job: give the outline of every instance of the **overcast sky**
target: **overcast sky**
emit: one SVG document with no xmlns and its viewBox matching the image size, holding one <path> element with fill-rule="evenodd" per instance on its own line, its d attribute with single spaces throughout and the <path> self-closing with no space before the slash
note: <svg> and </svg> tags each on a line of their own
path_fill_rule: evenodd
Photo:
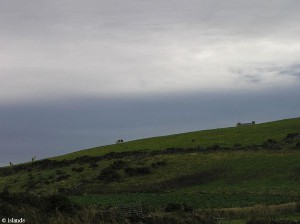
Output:
<svg viewBox="0 0 300 224">
<path fill-rule="evenodd" d="M 233 126 L 239 117 L 244 122 L 255 120 L 260 122 L 300 116 L 300 98 L 300 0 L 249 1 L 241 0 L 111 0 L 107 1 L 97 0 L 0 0 L 0 166 L 6 165 L 11 161 L 15 163 L 27 161 L 34 155 L 40 158 L 62 154 L 85 148 L 113 143 L 115 139 L 122 138 L 126 140 L 211 128 Z"/>
</svg>

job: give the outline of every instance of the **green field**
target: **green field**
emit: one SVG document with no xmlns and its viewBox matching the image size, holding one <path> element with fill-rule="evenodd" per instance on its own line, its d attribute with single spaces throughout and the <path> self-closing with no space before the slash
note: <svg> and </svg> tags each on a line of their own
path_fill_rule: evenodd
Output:
<svg viewBox="0 0 300 224">
<path fill-rule="evenodd" d="M 25 192 L 35 195 L 44 195 L 56 193 L 61 193 L 70 197 L 72 201 L 85 207 L 94 206 L 101 208 L 123 204 L 141 202 L 148 207 L 162 210 L 170 204 L 184 204 L 196 210 L 206 209 L 239 208 L 260 205 L 264 206 L 281 204 L 300 201 L 300 118 L 296 118 L 242 127 L 233 127 L 150 138 L 84 150 L 54 158 L 0 169 L 0 191 L 7 189 L 11 192 Z M 298 215 L 294 212 L 289 212 L 291 217 Z"/>
<path fill-rule="evenodd" d="M 243 193 L 232 194 L 224 193 L 207 193 L 197 192 L 173 191 L 175 192 L 163 193 L 128 193 L 98 196 L 99 195 L 77 196 L 73 196 L 72 198 L 75 202 L 85 206 L 91 204 L 101 206 L 105 206 L 112 205 L 116 206 L 122 204 L 134 203 L 140 201 L 145 204 L 149 206 L 157 206 L 164 207 L 171 203 L 185 204 L 190 206 L 194 208 L 202 209 L 219 208 L 227 208 L 244 207 L 253 206 L 258 204 L 263 205 L 269 205 L 280 204 L 297 201 L 300 199 L 298 196 L 285 195 L 267 194 Z"/>
<path fill-rule="evenodd" d="M 295 118 L 293 119 L 289 119 L 259 124 L 252 126 L 222 128 L 218 129 L 209 130 L 192 132 L 180 134 L 158 137 L 144 139 L 127 142 L 120 144 L 116 144 L 92 148 L 53 158 L 54 159 L 72 159 L 76 157 L 85 155 L 94 156 L 102 155 L 111 152 L 131 151 L 138 150 L 158 150 L 175 147 L 178 148 L 193 148 L 198 146 L 202 146 L 204 147 L 216 144 L 226 147 L 231 147 L 236 144 L 240 144 L 244 146 L 256 144 L 260 144 L 267 139 L 279 140 L 285 137 L 287 133 L 300 132 L 300 118 Z"/>
</svg>

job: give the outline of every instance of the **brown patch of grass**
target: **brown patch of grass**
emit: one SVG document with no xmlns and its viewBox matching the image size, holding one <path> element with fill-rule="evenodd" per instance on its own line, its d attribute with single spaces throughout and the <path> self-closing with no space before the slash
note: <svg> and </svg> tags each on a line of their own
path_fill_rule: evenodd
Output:
<svg viewBox="0 0 300 224">
<path fill-rule="evenodd" d="M 200 214 L 202 212 L 208 213 L 213 216 L 217 217 L 238 218 L 246 218 L 255 216 L 272 217 L 277 216 L 275 215 L 292 214 L 296 212 L 297 212 L 297 203 L 295 202 L 290 202 L 292 203 L 288 203 L 277 205 L 271 205 L 267 206 L 263 205 L 256 205 L 251 207 L 235 208 L 226 208 L 218 209 L 204 210 L 200 210 Z"/>
</svg>

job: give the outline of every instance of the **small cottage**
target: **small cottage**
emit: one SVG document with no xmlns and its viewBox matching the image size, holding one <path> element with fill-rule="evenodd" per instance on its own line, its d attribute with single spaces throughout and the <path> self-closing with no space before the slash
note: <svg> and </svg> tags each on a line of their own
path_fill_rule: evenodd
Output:
<svg viewBox="0 0 300 224">
<path fill-rule="evenodd" d="M 243 126 L 251 126 L 255 125 L 255 121 L 250 122 L 252 123 L 242 123 L 238 122 L 236 125 L 236 127 Z"/>
</svg>

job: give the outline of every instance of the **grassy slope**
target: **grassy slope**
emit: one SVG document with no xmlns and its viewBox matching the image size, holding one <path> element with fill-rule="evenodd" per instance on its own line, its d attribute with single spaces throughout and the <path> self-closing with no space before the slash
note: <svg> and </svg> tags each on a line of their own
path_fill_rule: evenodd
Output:
<svg viewBox="0 0 300 224">
<path fill-rule="evenodd" d="M 295 118 L 293 119 L 289 119 L 265 123 L 259 124 L 252 126 L 224 128 L 209 130 L 192 132 L 180 134 L 158 137 L 144 139 L 127 142 L 120 144 L 116 144 L 83 150 L 69 154 L 53 158 L 54 159 L 72 159 L 76 157 L 85 155 L 94 156 L 102 155 L 111 152 L 131 151 L 138 150 L 158 150 L 175 147 L 181 148 L 185 148 L 201 146 L 209 146 L 215 144 L 219 144 L 225 147 L 230 147 L 235 144 L 248 145 L 259 144 L 268 139 L 279 140 L 286 136 L 287 133 L 300 132 L 300 118 Z M 191 142 L 193 138 L 195 141 Z"/>
<path fill-rule="evenodd" d="M 107 184 L 106 189 L 121 191 L 112 195 L 102 195 L 98 197 L 93 196 L 77 200 L 92 200 L 96 204 L 117 204 L 123 202 L 133 202 L 138 200 L 147 201 L 148 204 L 163 206 L 170 202 L 178 202 L 190 204 L 195 207 L 234 207 L 252 205 L 259 203 L 275 204 L 283 202 L 290 201 L 289 196 L 298 196 L 300 193 L 300 184 L 298 171 L 300 167 L 299 163 L 300 159 L 300 152 L 245 152 L 242 151 L 238 152 L 223 152 L 192 155 L 194 154 L 166 156 L 159 158 L 167 160 L 168 166 L 156 170 L 152 175 L 133 178 L 122 176 L 122 182 Z M 161 181 L 173 179 L 179 176 L 210 170 L 217 166 L 227 170 L 220 178 L 200 184 L 178 188 L 166 189 L 162 192 L 156 193 L 121 193 L 123 191 L 133 189 L 137 186 L 159 185 Z M 105 188 L 101 183 L 93 183 L 86 189 L 99 188 Z M 149 164 L 152 161 L 131 161 L 136 164 L 141 163 Z"/>
<path fill-rule="evenodd" d="M 34 192 L 51 193 L 60 188 L 69 189 L 79 185 L 82 193 L 93 194 L 98 194 L 98 196 L 82 196 L 73 198 L 78 202 L 84 204 L 116 204 L 141 200 L 155 206 L 164 206 L 170 202 L 188 203 L 195 207 L 236 207 L 253 205 L 258 203 L 275 204 L 296 200 L 300 194 L 300 151 L 288 149 L 296 143 L 294 142 L 282 150 L 276 151 L 240 151 L 194 152 L 183 154 L 169 154 L 138 158 L 131 156 L 122 159 L 131 167 L 143 166 L 150 167 L 152 163 L 159 161 L 165 161 L 168 165 L 151 170 L 151 174 L 131 177 L 125 174 L 123 169 L 118 170 L 121 177 L 117 182 L 106 183 L 97 179 L 100 171 L 113 163 L 116 159 L 99 161 L 96 169 L 90 168 L 88 164 L 77 164 L 60 168 L 44 170 L 32 169 L 30 173 L 26 170 L 0 178 L 0 189 L 8 185 L 11 191 L 23 191 L 30 181 L 36 182 Z M 223 146 L 230 147 L 237 143 L 244 146 L 248 145 L 259 144 L 268 139 L 280 140 L 284 138 L 287 133 L 300 132 L 300 118 L 296 118 L 260 124 L 254 126 L 234 128 L 227 128 L 196 132 L 138 140 L 121 144 L 100 147 L 81 151 L 55 158 L 56 160 L 69 159 L 84 155 L 94 156 L 112 152 L 149 149 L 150 150 L 161 150 L 173 147 L 180 147 L 184 148 L 213 145 L 217 143 Z M 203 183 L 196 183 L 170 188 L 164 188 L 161 192 L 153 193 L 139 193 L 142 189 L 158 186 L 163 182 L 173 180 L 181 176 L 204 172 L 209 172 L 211 176 L 216 168 L 223 171 L 222 175 Z M 61 181 L 55 181 L 57 169 L 71 175 L 68 179 Z M 85 170 L 80 173 L 72 172 L 72 167 L 82 166 Z M 113 193 L 108 196 L 102 193 Z"/>
</svg>

